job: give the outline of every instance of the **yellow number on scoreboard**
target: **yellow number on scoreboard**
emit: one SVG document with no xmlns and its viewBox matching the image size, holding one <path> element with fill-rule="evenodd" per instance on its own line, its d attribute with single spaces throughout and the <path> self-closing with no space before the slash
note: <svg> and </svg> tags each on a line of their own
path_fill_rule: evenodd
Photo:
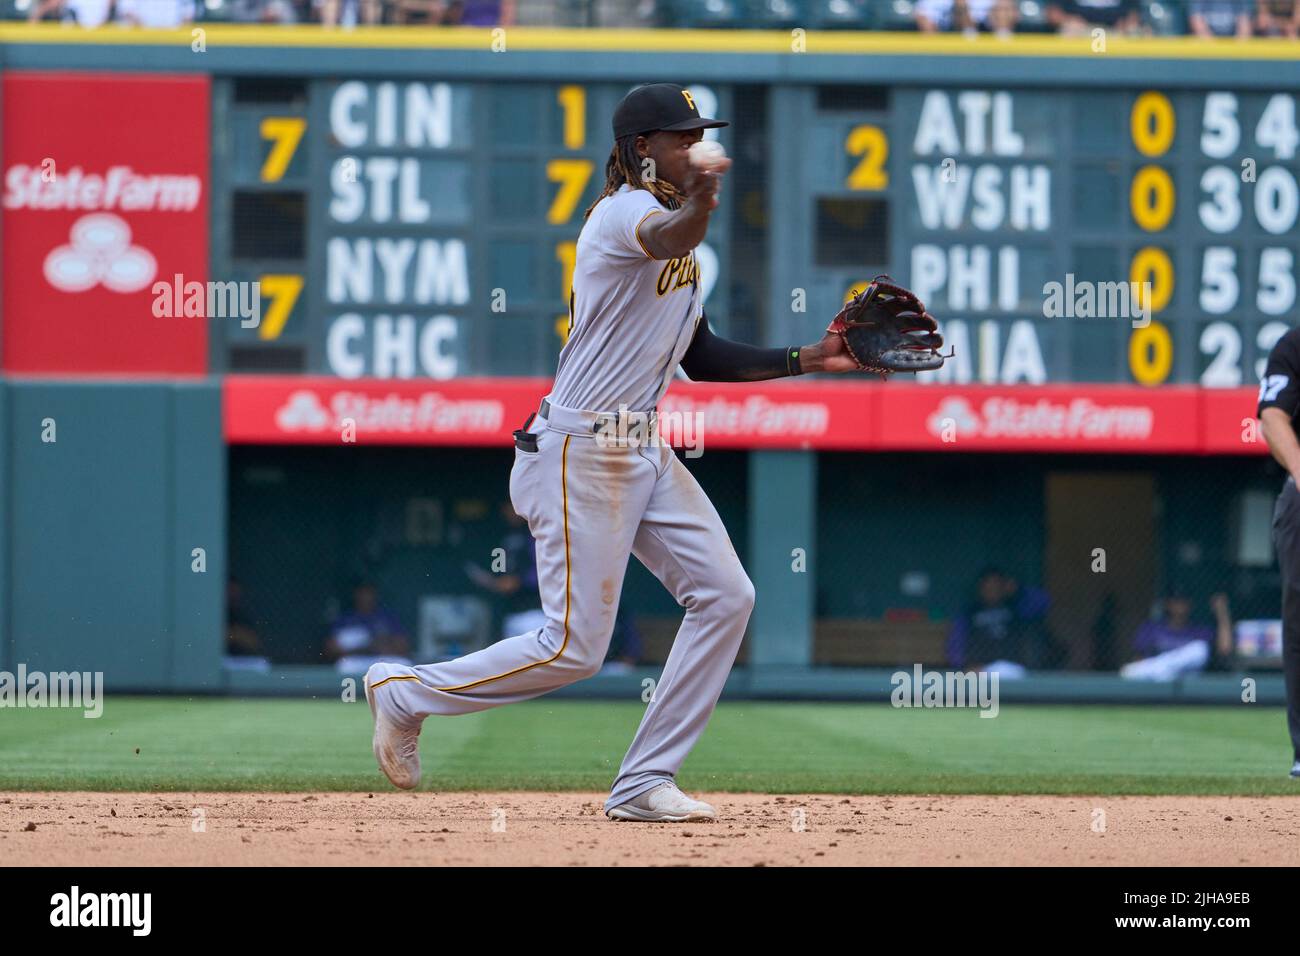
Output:
<svg viewBox="0 0 1300 956">
<path fill-rule="evenodd" d="M 272 146 L 262 166 L 260 175 L 262 182 L 277 182 L 281 180 L 293 157 L 305 131 L 306 119 L 299 117 L 264 117 L 259 128 L 262 139 L 272 141 Z"/>
<path fill-rule="evenodd" d="M 1149 91 L 1140 95 L 1135 101 L 1130 118 L 1131 137 L 1135 147 L 1145 156 L 1153 157 L 1165 154 L 1173 143 L 1176 125 L 1174 108 L 1166 96 L 1160 92 Z"/>
<path fill-rule="evenodd" d="M 1138 170 L 1133 179 L 1130 192 L 1130 205 L 1133 218 L 1139 227 L 1148 232 L 1156 232 L 1165 229 L 1172 218 L 1175 205 L 1175 186 L 1169 174 L 1163 167 L 1148 165 Z"/>
<path fill-rule="evenodd" d="M 578 85 L 567 85 L 558 88 L 557 99 L 563 114 L 563 143 L 566 149 L 575 150 L 581 149 L 585 145 L 586 103 L 586 89 Z"/>
<path fill-rule="evenodd" d="M 555 251 L 556 259 L 562 266 L 562 295 L 565 302 L 569 302 L 572 286 L 573 275 L 576 261 L 576 241 L 564 241 L 556 244 Z"/>
<path fill-rule="evenodd" d="M 259 338 L 267 341 L 278 339 L 301 293 L 304 282 L 303 276 L 294 274 L 268 274 L 259 277 L 260 288 L 263 296 L 270 299 L 270 304 L 258 331 Z"/>
<path fill-rule="evenodd" d="M 1149 325 L 1132 331 L 1129 344 L 1129 362 L 1132 375 L 1138 383 L 1148 386 L 1160 385 L 1167 380 L 1172 367 L 1173 349 L 1171 336 L 1167 327 L 1154 319 Z"/>
<path fill-rule="evenodd" d="M 846 138 L 845 149 L 849 155 L 861 158 L 850 173 L 846 182 L 847 188 L 859 191 L 876 191 L 885 189 L 888 185 L 888 174 L 885 166 L 888 156 L 888 138 L 881 128 L 871 125 L 860 125 L 853 128 Z"/>
<path fill-rule="evenodd" d="M 553 159 L 546 164 L 546 173 L 549 181 L 561 183 L 547 213 L 548 224 L 559 225 L 569 222 L 592 174 L 593 164 L 589 159 Z"/>
<path fill-rule="evenodd" d="M 1145 299 L 1148 287 L 1143 283 L 1149 283 L 1150 301 L 1149 306 L 1152 313 L 1162 312 L 1167 306 L 1174 292 L 1174 269 L 1169 256 L 1164 250 L 1154 247 L 1144 247 L 1135 254 L 1131 262 L 1129 280 L 1138 290 L 1139 301 L 1137 304 L 1144 307 L 1148 305 Z"/>
</svg>

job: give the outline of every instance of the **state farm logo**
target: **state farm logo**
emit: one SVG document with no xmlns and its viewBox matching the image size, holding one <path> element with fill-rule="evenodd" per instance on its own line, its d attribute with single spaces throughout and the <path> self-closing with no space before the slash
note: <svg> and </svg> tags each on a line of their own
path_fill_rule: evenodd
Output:
<svg viewBox="0 0 1300 956">
<path fill-rule="evenodd" d="M 71 293 L 84 292 L 101 284 L 111 291 L 122 293 L 136 292 L 146 287 L 153 279 L 157 271 L 157 260 L 146 248 L 131 245 L 131 229 L 123 219 L 111 213 L 97 213 L 81 217 L 71 227 L 69 244 L 57 247 L 45 257 L 43 269 L 44 277 L 54 288 Z"/>
<path fill-rule="evenodd" d="M 353 423 L 358 432 L 391 433 L 452 433 L 497 434 L 503 427 L 505 410 L 502 402 L 492 399 L 449 399 L 437 392 L 427 392 L 411 397 L 390 394 L 380 397 L 342 390 L 330 396 L 327 408 L 316 391 L 299 390 L 290 394 L 275 414 L 276 425 L 283 432 L 320 432 Z"/>
<path fill-rule="evenodd" d="M 945 398 L 939 407 L 927 420 L 927 431 L 937 436 L 943 435 L 946 429 L 951 428 L 959 436 L 979 435 L 981 425 L 980 420 L 964 398 Z"/>
<path fill-rule="evenodd" d="M 1154 430 L 1154 413 L 1150 407 L 1138 405 L 1103 405 L 1082 396 L 1065 402 L 1055 402 L 1045 397 L 1028 403 L 1009 397 L 994 397 L 984 400 L 976 410 L 964 397 L 946 397 L 926 420 L 927 431 L 936 436 L 942 436 L 948 428 L 960 436 L 988 438 L 1060 439 L 1064 438 L 1140 440 L 1148 439 Z"/>
<path fill-rule="evenodd" d="M 286 404 L 277 411 L 275 417 L 277 426 L 283 431 L 296 431 L 300 430 L 317 431 L 325 429 L 330 423 L 330 417 L 314 392 L 300 391 L 292 394 Z"/>
<path fill-rule="evenodd" d="M 49 165 L 16 164 L 5 171 L 4 208 L 11 210 L 30 209 L 39 211 L 58 210 L 101 210 L 191 212 L 198 208 L 203 195 L 203 181 L 198 175 L 142 174 L 127 165 L 112 166 L 104 173 L 88 172 L 79 165 L 58 173 Z"/>
</svg>

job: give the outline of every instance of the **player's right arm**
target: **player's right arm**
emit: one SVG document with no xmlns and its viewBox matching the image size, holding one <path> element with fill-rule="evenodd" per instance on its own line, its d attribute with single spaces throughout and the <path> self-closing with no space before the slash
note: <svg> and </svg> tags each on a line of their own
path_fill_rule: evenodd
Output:
<svg viewBox="0 0 1300 956">
<path fill-rule="evenodd" d="M 1262 433 L 1275 460 L 1300 482 L 1300 444 L 1291 425 L 1291 416 L 1277 408 L 1267 408 L 1260 415 Z"/>
<path fill-rule="evenodd" d="M 1261 432 L 1275 460 L 1300 483 L 1300 442 L 1292 425 L 1292 421 L 1300 404 L 1300 340 L 1294 330 L 1278 341 L 1270 354 L 1260 388 L 1257 413 L 1261 423 Z"/>
<path fill-rule="evenodd" d="M 710 214 L 718 205 L 717 195 L 723 172 L 704 172 L 692 169 L 682 190 L 687 198 L 679 209 L 651 216 L 637 226 L 637 236 L 640 243 L 651 257 L 657 260 L 665 260 L 687 256 L 706 236 Z M 721 171 L 730 166 L 729 159 Z"/>
</svg>

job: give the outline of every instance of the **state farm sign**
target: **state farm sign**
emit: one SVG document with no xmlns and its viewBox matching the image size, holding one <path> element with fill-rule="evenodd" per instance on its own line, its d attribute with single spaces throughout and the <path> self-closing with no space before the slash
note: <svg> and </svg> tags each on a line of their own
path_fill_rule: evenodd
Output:
<svg viewBox="0 0 1300 956">
<path fill-rule="evenodd" d="M 1151 389 L 1135 387 L 1082 385 L 999 387 L 906 386 L 882 388 L 878 393 L 876 443 L 886 449 L 1001 451 L 1121 451 L 1133 453 L 1188 452 L 1199 448 L 1200 388 L 1173 386 Z"/>
<path fill-rule="evenodd" d="M 275 421 L 280 430 L 287 433 L 338 431 L 350 423 L 358 430 L 375 435 L 423 434 L 430 438 L 448 434 L 467 439 L 475 435 L 497 437 L 505 426 L 505 407 L 501 401 L 489 398 L 453 398 L 435 391 L 426 391 L 407 396 L 394 393 L 378 396 L 346 390 L 323 394 L 315 390 L 299 389 L 291 394 L 275 413 Z"/>
<path fill-rule="evenodd" d="M 658 407 L 661 436 L 674 444 L 691 449 L 792 449 L 963 452 L 1121 452 L 1133 454 L 1265 454 L 1263 442 L 1248 441 L 1254 406 L 1254 389 L 1219 391 L 1181 385 L 1152 389 L 1130 386 L 941 387 L 895 382 L 884 384 L 846 377 L 816 382 L 790 380 L 743 384 L 674 382 Z M 350 439 L 359 443 L 512 447 L 511 435 L 551 392 L 548 379 L 468 378 L 438 381 L 227 375 L 223 386 L 224 434 L 230 443 L 331 444 Z"/>
<path fill-rule="evenodd" d="M 658 407 L 661 419 L 667 422 L 677 421 L 687 416 L 697 416 L 698 427 L 712 437 L 755 438 L 762 436 L 779 436 L 788 439 L 817 439 L 827 434 L 831 419 L 831 410 L 827 400 L 803 401 L 768 394 L 698 397 L 675 390 L 666 395 Z"/>
<path fill-rule="evenodd" d="M 89 172 L 79 165 L 60 173 L 55 163 L 43 161 L 40 167 L 17 163 L 5 169 L 5 208 L 9 209 L 115 211 L 166 211 L 191 212 L 197 209 L 203 198 L 203 180 L 197 175 L 143 174 L 126 165 L 111 166 L 104 174 Z"/>
<path fill-rule="evenodd" d="M 330 444 L 487 445 L 511 447 L 511 435 L 537 407 L 550 386 L 546 379 L 463 379 L 452 382 L 367 380 L 349 381 L 323 377 L 227 375 L 223 389 L 223 428 L 227 441 L 239 443 Z"/>
<path fill-rule="evenodd" d="M 207 371 L 207 324 L 202 318 L 157 318 L 151 306 L 154 279 L 182 274 L 187 281 L 206 282 L 208 275 L 209 80 L 205 77 L 15 71 L 3 75 L 3 150 L 0 154 L 0 228 L 3 232 L 3 366 L 6 371 L 36 373 L 159 373 L 202 374 Z"/>
<path fill-rule="evenodd" d="M 943 439 L 946 432 L 961 437 L 1040 439 L 1078 438 L 1091 440 L 1104 438 L 1141 441 L 1151 438 L 1155 415 L 1149 406 L 1128 404 L 1103 405 L 1085 396 L 1058 402 L 1045 398 L 1027 401 L 1011 397 L 992 397 L 976 405 L 962 397 L 949 397 L 941 400 L 926 422 L 927 432 Z"/>
</svg>

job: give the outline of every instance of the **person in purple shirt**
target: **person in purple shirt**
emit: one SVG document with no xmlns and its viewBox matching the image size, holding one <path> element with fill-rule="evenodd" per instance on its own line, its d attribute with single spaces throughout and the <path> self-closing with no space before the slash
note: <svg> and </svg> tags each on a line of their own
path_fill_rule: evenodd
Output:
<svg viewBox="0 0 1300 956">
<path fill-rule="evenodd" d="M 948 660 L 952 666 L 970 670 L 995 670 L 1007 678 L 1021 677 L 1027 670 L 1045 667 L 1053 655 L 1053 645 L 1044 623 L 1050 603 L 1047 592 L 1031 587 L 1022 587 L 1015 577 L 994 566 L 983 569 L 977 581 L 975 598 L 965 610 L 954 618 L 946 644 Z"/>
<path fill-rule="evenodd" d="M 1232 623 L 1226 594 L 1212 595 L 1210 603 L 1216 622 L 1214 626 L 1193 624 L 1191 620 L 1192 603 L 1185 593 L 1173 590 L 1163 601 L 1163 613 L 1161 618 L 1144 622 L 1136 633 L 1133 646 L 1134 659 L 1120 669 L 1120 677 L 1149 680 L 1172 680 L 1183 674 L 1205 670 L 1213 661 L 1227 658 L 1232 652 Z"/>
<path fill-rule="evenodd" d="M 450 0 L 442 21 L 444 24 L 472 26 L 512 26 L 515 22 L 515 0 Z"/>
<path fill-rule="evenodd" d="M 360 581 L 353 590 L 353 610 L 349 613 L 341 615 L 333 622 L 324 650 L 324 657 L 332 662 L 346 656 L 353 657 L 405 656 L 409 651 L 409 641 L 397 617 L 390 611 L 380 605 L 376 586 L 368 581 Z"/>
<path fill-rule="evenodd" d="M 515 0 L 389 0 L 388 7 L 392 22 L 396 24 L 433 24 L 490 27 L 515 25 Z"/>
</svg>

